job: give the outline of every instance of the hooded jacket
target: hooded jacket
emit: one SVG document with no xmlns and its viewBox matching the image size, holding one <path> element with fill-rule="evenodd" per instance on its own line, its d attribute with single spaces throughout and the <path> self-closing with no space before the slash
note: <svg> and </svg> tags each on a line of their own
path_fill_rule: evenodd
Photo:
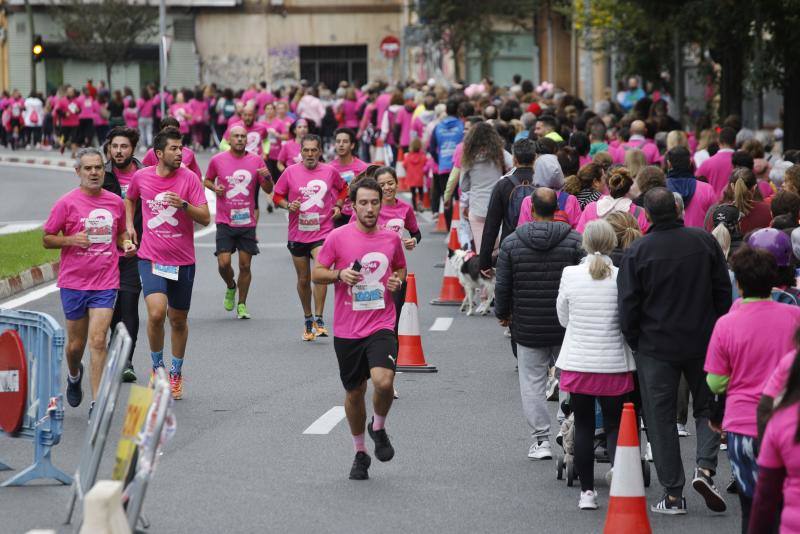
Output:
<svg viewBox="0 0 800 534">
<path fill-rule="evenodd" d="M 562 271 L 565 267 L 578 264 L 584 255 L 581 245 L 581 236 L 566 223 L 533 221 L 518 228 L 502 242 L 496 268 L 495 313 L 499 319 L 511 319 L 511 334 L 514 341 L 526 347 L 546 347 L 562 345 L 565 330 L 559 322 L 556 306 Z"/>
<path fill-rule="evenodd" d="M 435 127 L 430 139 L 429 147 L 429 151 L 438 165 L 440 174 L 448 173 L 452 170 L 453 164 L 453 158 L 456 146 L 463 140 L 464 134 L 464 126 L 459 118 L 452 116 L 447 116 Z"/>
<path fill-rule="evenodd" d="M 620 325 L 622 332 L 631 348 L 650 357 L 670 361 L 683 361 L 705 357 L 708 343 L 717 318 L 727 313 L 731 303 L 731 284 L 724 254 L 712 235 L 698 228 L 686 228 L 680 221 L 655 223 L 643 238 L 636 240 L 624 253 L 617 278 Z"/>
<path fill-rule="evenodd" d="M 120 278 L 120 291 L 140 292 L 141 288 L 141 283 L 138 270 L 138 258 L 135 256 L 131 258 L 120 256 L 119 260 Z M 105 165 L 104 181 L 102 187 L 110 192 L 122 197 L 122 188 L 113 170 L 112 162 L 109 160 Z M 134 216 L 134 227 L 140 241 L 142 234 L 142 225 L 141 200 L 138 199 Z M 143 166 L 142 163 L 134 157 L 132 161 L 135 167 L 140 170 Z M 126 224 L 123 220 L 122 225 Z"/>
<path fill-rule="evenodd" d="M 546 187 L 552 189 L 557 192 L 562 190 L 564 186 L 565 180 L 561 167 L 556 156 L 551 154 L 548 154 L 537 157 L 534 164 L 534 171 L 533 184 L 538 187 Z"/>
<path fill-rule="evenodd" d="M 691 200 L 694 195 L 696 188 L 696 179 L 690 171 L 682 171 L 670 170 L 667 174 L 666 181 L 668 189 L 674 193 L 676 192 L 680 194 L 684 202 L 684 206 L 688 207 Z"/>
</svg>

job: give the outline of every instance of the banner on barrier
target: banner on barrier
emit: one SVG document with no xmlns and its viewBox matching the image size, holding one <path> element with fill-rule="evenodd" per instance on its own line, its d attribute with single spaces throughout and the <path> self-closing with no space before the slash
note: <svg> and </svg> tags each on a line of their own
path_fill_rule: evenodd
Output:
<svg viewBox="0 0 800 534">
<path fill-rule="evenodd" d="M 126 412 L 117 449 L 115 464 L 112 476 L 113 480 L 124 480 L 129 470 L 132 459 L 137 446 L 137 439 L 153 399 L 153 390 L 142 386 L 132 385 L 130 392 Z"/>
</svg>

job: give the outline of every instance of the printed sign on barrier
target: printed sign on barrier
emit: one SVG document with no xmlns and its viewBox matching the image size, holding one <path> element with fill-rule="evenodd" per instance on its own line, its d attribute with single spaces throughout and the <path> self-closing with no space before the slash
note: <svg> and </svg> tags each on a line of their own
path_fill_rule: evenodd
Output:
<svg viewBox="0 0 800 534">
<path fill-rule="evenodd" d="M 136 447 L 136 441 L 143 424 L 153 398 L 153 390 L 142 386 L 132 385 L 130 392 L 126 413 L 121 432 L 121 438 L 118 444 L 116 458 L 112 476 L 113 480 L 123 480 L 128 472 Z"/>
</svg>

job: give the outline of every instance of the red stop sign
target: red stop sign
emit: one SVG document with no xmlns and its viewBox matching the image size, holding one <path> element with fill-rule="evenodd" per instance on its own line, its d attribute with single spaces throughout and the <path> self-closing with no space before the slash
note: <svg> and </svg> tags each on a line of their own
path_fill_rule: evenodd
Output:
<svg viewBox="0 0 800 534">
<path fill-rule="evenodd" d="M 23 418 L 27 396 L 27 363 L 24 346 L 18 333 L 13 330 L 7 330 L 0 335 L 0 426 L 5 432 L 13 434 L 19 430 Z"/>
<path fill-rule="evenodd" d="M 394 58 L 398 56 L 400 52 L 400 41 L 397 37 L 391 36 L 387 36 L 380 42 L 380 49 L 385 58 L 389 59 Z"/>
</svg>

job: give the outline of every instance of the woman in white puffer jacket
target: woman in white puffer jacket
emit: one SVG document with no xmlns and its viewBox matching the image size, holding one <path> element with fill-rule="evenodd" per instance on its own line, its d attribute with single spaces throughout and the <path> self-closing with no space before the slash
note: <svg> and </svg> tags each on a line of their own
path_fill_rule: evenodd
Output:
<svg viewBox="0 0 800 534">
<path fill-rule="evenodd" d="M 616 236 L 610 224 L 603 220 L 594 220 L 587 225 L 583 234 L 583 247 L 588 254 L 579 265 L 567 267 L 563 270 L 557 301 L 557 310 L 560 323 L 567 329 L 556 365 L 561 370 L 560 389 L 570 394 L 570 404 L 574 417 L 575 439 L 575 465 L 581 485 L 580 509 L 597 509 L 597 504 L 594 489 L 594 463 L 595 399 L 599 402 L 602 411 L 609 455 L 613 462 L 622 409 L 626 394 L 633 390 L 635 365 L 631 351 L 625 342 L 619 326 L 616 279 L 618 270 L 613 264 L 609 256 L 616 246 Z"/>
</svg>

